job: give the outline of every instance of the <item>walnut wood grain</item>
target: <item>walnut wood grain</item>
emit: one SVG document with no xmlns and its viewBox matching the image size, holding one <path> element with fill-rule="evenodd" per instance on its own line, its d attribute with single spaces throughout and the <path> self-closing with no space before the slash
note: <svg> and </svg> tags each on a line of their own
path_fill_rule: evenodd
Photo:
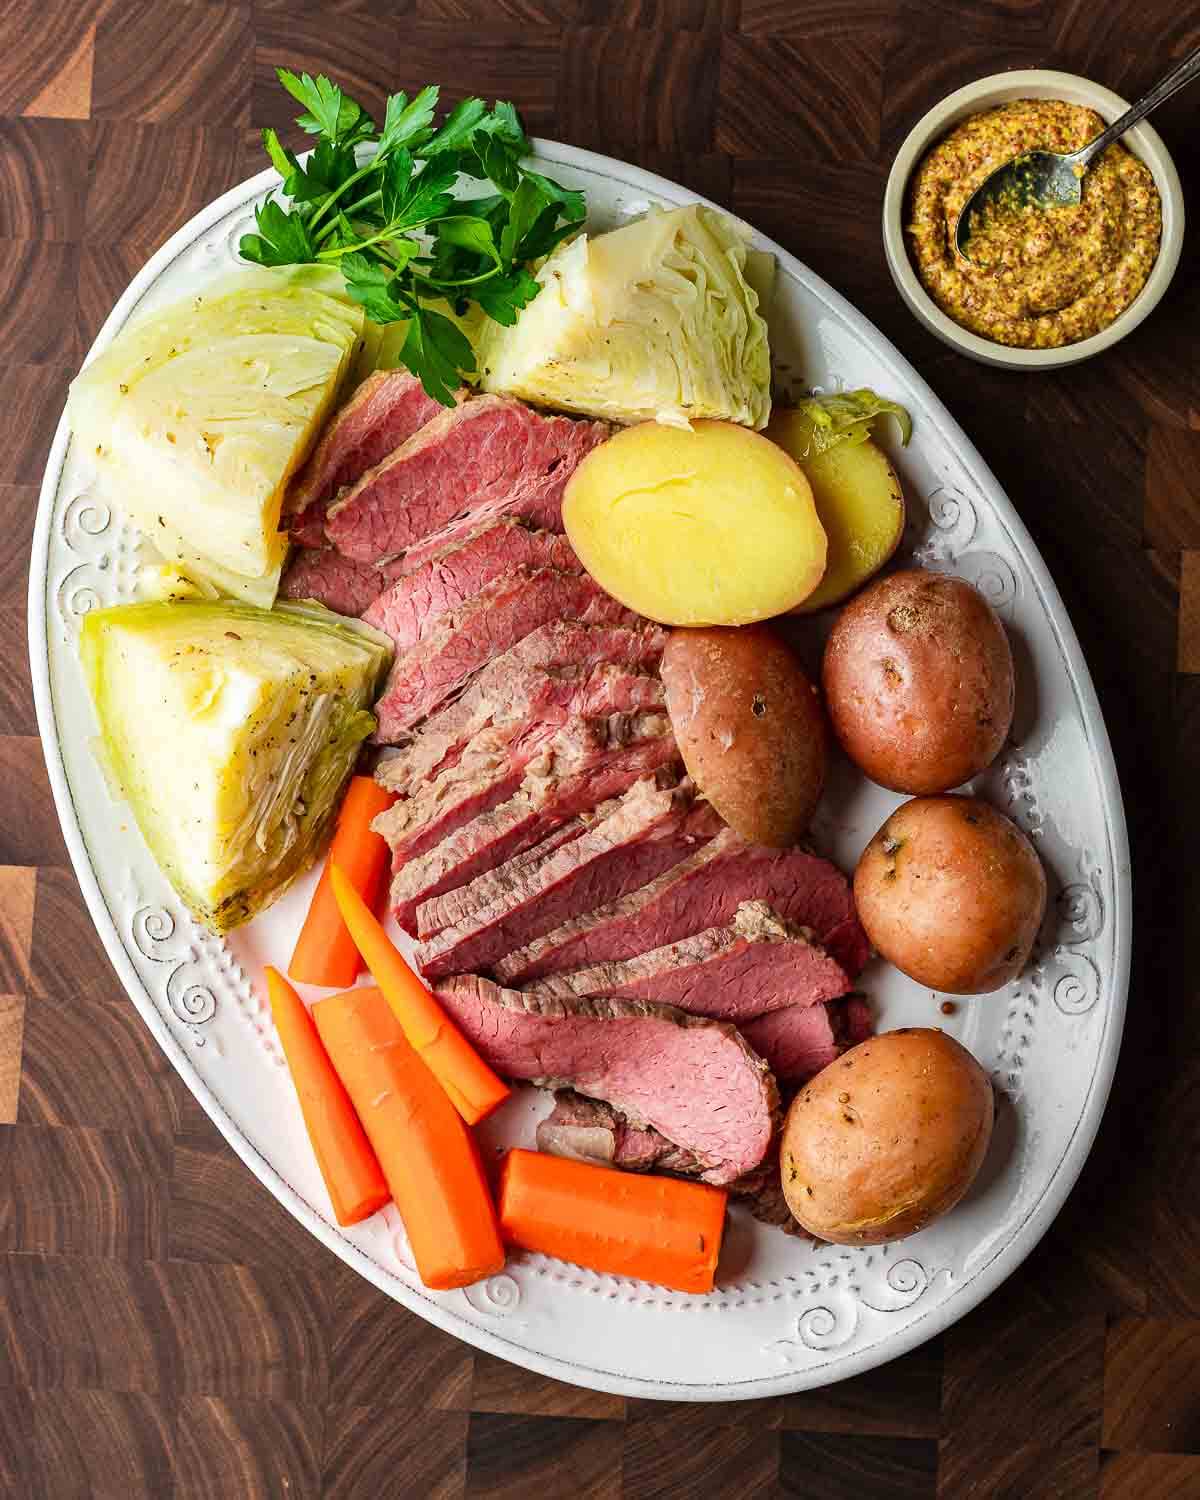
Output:
<svg viewBox="0 0 1200 1500">
<path fill-rule="evenodd" d="M 1200 286 L 1194 274 L 1198 229 L 1189 226 L 1181 272 L 1155 316 L 1106 357 L 1067 371 L 1028 376 L 966 363 L 917 327 L 890 284 L 877 226 L 890 155 L 922 112 L 972 77 L 1028 64 L 1087 72 L 1130 98 L 1200 39 L 1197 8 L 1150 0 L 508 0 L 7 0 L 0 23 L 0 354 L 6 400 L 0 488 L 0 1496 L 177 1500 L 434 1500 L 804 1496 L 804 1500 L 1187 1500 L 1200 1493 L 1200 989 L 1190 961 L 1200 894 Z M 447 100 L 473 92 L 516 99 L 533 131 L 627 158 L 732 207 L 845 291 L 916 363 L 980 449 L 1033 533 L 1073 617 L 1112 735 L 1130 823 L 1136 943 L 1122 1058 L 1100 1135 L 1080 1182 L 1048 1235 L 1008 1284 L 944 1336 L 889 1365 L 826 1389 L 762 1402 L 676 1406 L 582 1392 L 470 1349 L 385 1297 L 308 1237 L 249 1174 L 153 1042 L 112 972 L 69 867 L 36 732 L 24 639 L 29 549 L 41 471 L 72 373 L 115 300 L 146 257 L 205 202 L 262 167 L 261 125 L 301 141 L 273 74 L 276 65 L 332 73 L 377 112 L 388 89 L 442 80 Z M 1180 167 L 1195 227 L 1200 163 L 1195 97 L 1183 93 L 1154 117 Z"/>
</svg>

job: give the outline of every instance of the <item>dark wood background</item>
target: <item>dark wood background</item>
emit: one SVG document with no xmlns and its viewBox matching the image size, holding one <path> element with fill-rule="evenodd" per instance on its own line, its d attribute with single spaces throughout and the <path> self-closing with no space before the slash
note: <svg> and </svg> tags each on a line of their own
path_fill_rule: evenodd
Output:
<svg viewBox="0 0 1200 1500">
<path fill-rule="evenodd" d="M 197 1500 L 554 1497 L 588 1500 L 795 1495 L 811 1500 L 1151 1499 L 1200 1495 L 1200 983 L 1188 961 L 1200 887 L 1200 305 L 1194 228 L 1171 292 L 1152 318 L 1114 352 L 1075 370 L 1024 377 L 971 364 L 925 336 L 893 293 L 880 247 L 879 209 L 890 156 L 916 117 L 957 85 L 1002 68 L 1047 64 L 1087 74 L 1132 98 L 1200 37 L 1200 9 L 1174 0 L 717 0 L 372 0 L 188 3 L 178 0 L 6 0 L 0 11 L 0 364 L 6 421 L 0 451 L 0 1493 L 15 1497 Z M 277 64 L 329 72 L 374 106 L 388 89 L 424 84 L 514 98 L 532 130 L 648 165 L 732 207 L 831 279 L 913 358 L 984 452 L 1040 544 L 1078 627 L 1116 744 L 1135 855 L 1135 965 L 1122 1063 L 1098 1145 L 1059 1222 L 1010 1283 L 942 1338 L 885 1368 L 820 1392 L 762 1403 L 681 1409 L 579 1392 L 476 1353 L 390 1303 L 305 1235 L 242 1167 L 168 1068 L 113 977 L 77 892 L 48 793 L 28 685 L 24 598 L 37 484 L 68 379 L 118 292 L 151 251 L 196 209 L 262 165 L 256 129 L 292 113 L 272 77 Z M 1199 89 L 1156 116 L 1195 202 Z"/>
</svg>

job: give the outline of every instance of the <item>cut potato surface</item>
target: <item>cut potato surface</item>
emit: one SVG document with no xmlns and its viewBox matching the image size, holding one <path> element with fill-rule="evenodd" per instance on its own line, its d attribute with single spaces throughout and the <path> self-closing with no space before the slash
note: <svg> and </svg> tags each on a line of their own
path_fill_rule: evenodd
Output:
<svg viewBox="0 0 1200 1500">
<path fill-rule="evenodd" d="M 804 614 L 837 605 L 863 586 L 893 555 L 901 540 L 905 519 L 905 502 L 898 476 L 883 451 L 872 440 L 841 444 L 811 458 L 803 457 L 809 442 L 810 423 L 802 412 L 776 410 L 766 434 L 798 460 L 812 488 L 815 505 L 828 539 L 827 569 L 819 586 L 796 610 Z"/>
<path fill-rule="evenodd" d="M 805 474 L 783 450 L 757 433 L 730 423 L 704 420 L 688 431 L 649 422 L 619 433 L 586 456 L 567 486 L 563 508 L 564 529 L 587 570 L 604 589 L 630 608 L 659 623 L 689 626 L 747 624 L 782 614 L 806 599 L 820 582 L 826 564 L 826 539 Z"/>
</svg>

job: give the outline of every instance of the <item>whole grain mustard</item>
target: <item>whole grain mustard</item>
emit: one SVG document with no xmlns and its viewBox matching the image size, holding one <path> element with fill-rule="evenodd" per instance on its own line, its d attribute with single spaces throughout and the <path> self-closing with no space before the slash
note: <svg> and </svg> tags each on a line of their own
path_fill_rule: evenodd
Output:
<svg viewBox="0 0 1200 1500">
<path fill-rule="evenodd" d="M 1102 131 L 1105 123 L 1090 109 L 1060 100 L 1017 100 L 966 119 L 929 151 L 912 177 L 908 231 L 911 257 L 920 280 L 939 307 L 965 329 L 1001 344 L 1028 348 L 1054 348 L 1084 339 L 1105 329 L 1137 297 L 1157 257 L 1161 234 L 1161 203 L 1149 168 L 1118 143 L 1108 147 L 1083 176 L 1080 204 L 1042 207 L 1016 199 L 992 205 L 972 231 L 969 262 L 958 254 L 954 240 L 959 214 L 969 198 L 993 171 L 1030 149 L 1068 152 L 1080 148 Z"/>
</svg>

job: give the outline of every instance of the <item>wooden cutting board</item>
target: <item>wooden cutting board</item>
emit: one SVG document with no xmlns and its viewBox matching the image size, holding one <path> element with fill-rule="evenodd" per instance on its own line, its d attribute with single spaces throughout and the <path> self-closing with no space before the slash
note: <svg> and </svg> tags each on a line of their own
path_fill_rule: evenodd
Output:
<svg viewBox="0 0 1200 1500">
<path fill-rule="evenodd" d="M 1084 5 L 1072 0 L 664 0 L 646 5 L 587 0 L 258 0 L 256 5 L 162 0 L 8 0 L 0 17 L 0 359 L 7 420 L 0 452 L 0 1496 L 219 1498 L 558 1497 L 587 1500 L 796 1495 L 811 1500 L 1155 1499 L 1200 1496 L 1200 980 L 1189 971 L 1200 901 L 1200 301 L 1194 229 L 1174 288 L 1153 318 L 1105 359 L 1057 374 L 1013 375 L 971 364 L 928 339 L 894 296 L 880 245 L 879 209 L 890 156 L 914 118 L 957 85 L 1007 66 L 1079 70 L 1133 97 L 1200 37 L 1196 10 L 1163 0 Z M 114 980 L 76 889 L 49 797 L 28 685 L 24 603 L 36 487 L 68 379 L 117 294 L 147 254 L 203 203 L 262 165 L 257 128 L 286 116 L 273 68 L 328 71 L 376 109 L 387 89 L 446 79 L 449 93 L 513 97 L 531 130 L 631 159 L 729 205 L 826 275 L 914 358 L 1007 487 L 1054 572 L 1087 651 L 1120 763 L 1135 853 L 1135 964 L 1124 1053 L 1100 1141 L 1067 1210 L 1018 1275 L 941 1340 L 877 1371 L 823 1391 L 749 1405 L 673 1408 L 576 1391 L 472 1351 L 386 1300 L 312 1241 L 238 1163 L 162 1058 Z M 1182 94 L 1155 117 L 1188 187 L 1200 180 L 1196 94 Z"/>
</svg>

